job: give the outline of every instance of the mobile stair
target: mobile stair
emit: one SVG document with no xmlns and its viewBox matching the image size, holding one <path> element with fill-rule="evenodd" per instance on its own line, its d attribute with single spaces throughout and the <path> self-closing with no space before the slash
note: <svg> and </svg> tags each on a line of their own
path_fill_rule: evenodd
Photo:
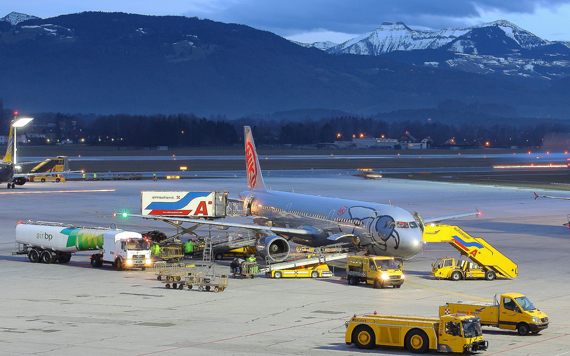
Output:
<svg viewBox="0 0 570 356">
<path fill-rule="evenodd" d="M 456 249 L 463 255 L 482 267 L 487 270 L 492 270 L 499 276 L 506 278 L 516 278 L 518 274 L 518 266 L 482 238 L 473 237 L 468 234 L 457 226 L 449 225 L 436 225 L 426 224 L 423 234 L 423 242 L 447 242 Z"/>
</svg>

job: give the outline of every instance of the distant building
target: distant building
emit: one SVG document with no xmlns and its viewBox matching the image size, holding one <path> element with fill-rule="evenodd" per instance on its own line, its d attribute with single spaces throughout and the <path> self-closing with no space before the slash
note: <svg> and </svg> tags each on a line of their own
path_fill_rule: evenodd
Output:
<svg viewBox="0 0 570 356">
<path fill-rule="evenodd" d="M 336 141 L 332 144 L 321 144 L 318 148 L 343 148 L 362 149 L 366 148 L 387 149 L 425 149 L 430 148 L 433 142 L 430 138 L 426 138 L 420 141 L 417 140 L 407 132 L 398 139 L 384 138 L 372 138 L 370 137 L 354 138 L 350 141 Z"/>
</svg>

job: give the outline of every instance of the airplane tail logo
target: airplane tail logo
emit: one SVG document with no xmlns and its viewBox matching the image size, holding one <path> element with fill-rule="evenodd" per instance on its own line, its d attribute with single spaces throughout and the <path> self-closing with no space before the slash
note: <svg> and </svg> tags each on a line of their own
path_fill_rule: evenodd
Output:
<svg viewBox="0 0 570 356">
<path fill-rule="evenodd" d="M 12 162 L 13 157 L 14 141 L 15 138 L 13 134 L 14 133 L 14 129 L 11 125 L 10 128 L 9 139 L 8 141 L 6 154 L 3 159 L 4 162 Z"/>
<path fill-rule="evenodd" d="M 246 165 L 246 169 L 248 185 L 248 190 L 265 190 L 267 189 L 264 183 L 261 171 L 251 130 L 250 126 L 244 126 L 245 151 Z"/>
</svg>

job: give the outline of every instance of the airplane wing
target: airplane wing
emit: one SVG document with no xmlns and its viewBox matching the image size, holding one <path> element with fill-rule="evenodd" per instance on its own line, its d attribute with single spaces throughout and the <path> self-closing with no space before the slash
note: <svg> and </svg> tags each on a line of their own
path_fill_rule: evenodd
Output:
<svg viewBox="0 0 570 356">
<path fill-rule="evenodd" d="M 533 192 L 533 193 L 535 197 L 535 201 L 538 198 L 546 198 L 555 199 L 570 200 L 570 198 L 568 197 L 557 197 L 545 195 L 540 195 L 540 197 L 537 193 Z"/>
<path fill-rule="evenodd" d="M 313 232 L 304 229 L 284 228 L 264 226 L 260 225 L 220 222 L 212 220 L 207 220 L 186 218 L 155 216 L 123 213 L 122 217 L 136 217 L 145 219 L 165 221 L 187 222 L 192 223 L 210 225 L 231 228 L 239 228 L 258 231 L 271 231 L 275 233 L 279 233 L 295 235 L 311 235 Z"/>
<path fill-rule="evenodd" d="M 440 217 L 428 218 L 424 218 L 423 221 L 425 223 L 438 223 L 444 220 L 445 220 L 464 217 L 471 216 L 479 216 L 483 213 L 477 210 L 476 212 L 472 213 L 468 213 L 452 215 Z"/>
</svg>

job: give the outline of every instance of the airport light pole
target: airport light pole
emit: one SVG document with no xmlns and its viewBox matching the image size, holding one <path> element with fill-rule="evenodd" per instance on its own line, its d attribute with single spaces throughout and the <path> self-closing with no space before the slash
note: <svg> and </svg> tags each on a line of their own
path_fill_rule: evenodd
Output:
<svg viewBox="0 0 570 356">
<path fill-rule="evenodd" d="M 14 150 L 13 155 L 13 163 L 15 167 L 17 163 L 17 149 L 16 145 L 17 139 L 17 134 L 16 130 L 17 128 L 21 128 L 25 126 L 30 123 L 33 119 L 34 118 L 17 118 L 17 112 L 15 112 L 15 118 L 12 123 L 11 126 L 13 127 L 14 131 L 13 133 L 14 137 L 13 136 L 14 140 L 13 146 Z"/>
</svg>

